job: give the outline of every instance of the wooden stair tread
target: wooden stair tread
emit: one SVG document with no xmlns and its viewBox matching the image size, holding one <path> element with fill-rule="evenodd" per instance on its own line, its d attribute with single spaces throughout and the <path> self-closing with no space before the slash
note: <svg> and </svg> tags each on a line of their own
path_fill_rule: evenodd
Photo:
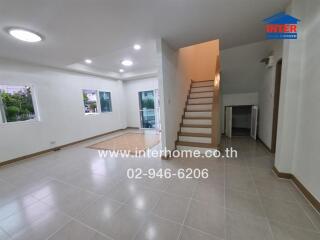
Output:
<svg viewBox="0 0 320 240">
<path fill-rule="evenodd" d="M 181 127 L 190 128 L 211 128 L 212 126 L 213 125 L 209 125 L 199 124 L 201 125 L 195 124 L 182 124 Z"/>
<path fill-rule="evenodd" d="M 187 103 L 187 105 L 211 105 L 214 103 Z"/>
<path fill-rule="evenodd" d="M 200 88 L 209 87 L 213 87 L 213 84 L 211 85 L 197 86 L 191 86 L 191 90 L 193 88 Z"/>
<path fill-rule="evenodd" d="M 212 135 L 211 134 L 201 133 L 196 133 L 182 132 L 177 133 L 180 135 L 178 136 L 182 136 L 197 137 L 206 137 L 211 138 Z"/>
<path fill-rule="evenodd" d="M 201 81 L 190 81 L 193 83 L 204 82 L 208 82 L 213 81 L 215 80 L 203 80 Z"/>
<path fill-rule="evenodd" d="M 212 144 L 206 143 L 189 142 L 182 141 L 176 141 L 176 145 L 185 146 L 198 147 L 209 148 L 213 148 L 214 146 Z"/>
<path fill-rule="evenodd" d="M 210 120 L 213 118 L 211 117 L 203 117 L 193 116 L 195 117 L 189 116 L 185 116 L 184 119 L 200 120 Z"/>
<path fill-rule="evenodd" d="M 203 93 L 214 92 L 214 90 L 209 90 L 211 91 L 206 91 L 194 92 L 190 92 L 190 94 Z"/>
<path fill-rule="evenodd" d="M 202 97 L 189 97 L 188 95 L 188 100 L 193 99 L 197 99 L 210 98 L 214 98 L 211 96 L 204 97 L 206 96 Z"/>
<path fill-rule="evenodd" d="M 185 109 L 185 112 L 211 112 L 211 109 L 210 111 L 206 110 L 189 110 Z"/>
</svg>

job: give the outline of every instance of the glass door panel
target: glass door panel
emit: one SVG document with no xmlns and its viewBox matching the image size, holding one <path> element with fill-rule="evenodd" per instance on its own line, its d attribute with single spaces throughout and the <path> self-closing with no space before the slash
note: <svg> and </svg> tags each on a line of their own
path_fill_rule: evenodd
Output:
<svg viewBox="0 0 320 240">
<path fill-rule="evenodd" d="M 155 128 L 156 126 L 155 110 L 154 95 L 154 91 L 142 91 L 144 92 L 139 92 L 139 98 L 140 116 L 141 128 Z"/>
</svg>

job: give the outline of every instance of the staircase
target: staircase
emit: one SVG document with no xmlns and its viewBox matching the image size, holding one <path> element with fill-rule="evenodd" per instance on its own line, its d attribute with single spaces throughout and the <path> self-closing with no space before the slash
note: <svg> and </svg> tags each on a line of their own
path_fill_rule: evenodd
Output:
<svg viewBox="0 0 320 240">
<path fill-rule="evenodd" d="M 178 139 L 176 142 L 176 148 L 179 150 L 200 150 L 201 153 L 204 153 L 205 151 L 214 149 L 218 147 L 218 144 L 215 138 L 216 133 L 215 124 L 215 115 L 220 110 L 214 108 L 216 107 L 218 108 L 216 103 L 218 98 L 218 91 L 215 91 L 214 80 L 209 80 L 207 81 L 203 81 L 191 82 L 191 86 L 182 118 L 182 121 L 180 125 L 180 130 L 178 133 Z"/>
</svg>

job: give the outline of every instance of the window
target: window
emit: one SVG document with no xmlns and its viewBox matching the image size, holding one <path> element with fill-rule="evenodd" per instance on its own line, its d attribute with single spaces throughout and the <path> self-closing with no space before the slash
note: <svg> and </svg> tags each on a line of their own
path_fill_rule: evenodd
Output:
<svg viewBox="0 0 320 240">
<path fill-rule="evenodd" d="M 112 110 L 111 97 L 111 93 L 109 92 L 104 92 L 100 91 L 99 94 L 100 100 L 101 112 L 111 112 Z"/>
<path fill-rule="evenodd" d="M 91 114 L 98 113 L 97 102 L 97 91 L 95 90 L 83 90 L 83 99 L 85 111 L 85 114 Z"/>
<path fill-rule="evenodd" d="M 32 120 L 37 118 L 36 115 L 34 104 L 31 87 L 27 86 L 18 86 L 0 85 L 0 116 L 1 114 L 0 121 L 2 117 L 2 122 L 6 123 L 7 122 L 15 122 Z"/>
</svg>

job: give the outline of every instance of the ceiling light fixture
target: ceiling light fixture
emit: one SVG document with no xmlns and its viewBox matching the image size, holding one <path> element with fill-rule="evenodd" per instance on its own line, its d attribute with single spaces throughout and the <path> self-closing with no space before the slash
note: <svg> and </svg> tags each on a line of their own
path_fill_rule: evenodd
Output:
<svg viewBox="0 0 320 240">
<path fill-rule="evenodd" d="M 124 72 L 124 69 L 119 69 L 119 72 L 122 73 Z"/>
<path fill-rule="evenodd" d="M 90 64 L 92 63 L 92 60 L 90 59 L 85 59 L 85 63 Z"/>
<path fill-rule="evenodd" d="M 132 47 L 136 50 L 140 50 L 141 49 L 141 45 L 137 44 L 136 44 Z"/>
<path fill-rule="evenodd" d="M 10 27 L 5 30 L 11 35 L 11 36 L 21 41 L 32 43 L 39 42 L 44 40 L 44 37 L 37 33 L 33 31 L 21 28 L 11 27 Z"/>
<path fill-rule="evenodd" d="M 133 64 L 134 63 L 130 60 L 127 59 L 123 60 L 122 59 L 121 64 L 124 66 L 132 66 Z"/>
</svg>

